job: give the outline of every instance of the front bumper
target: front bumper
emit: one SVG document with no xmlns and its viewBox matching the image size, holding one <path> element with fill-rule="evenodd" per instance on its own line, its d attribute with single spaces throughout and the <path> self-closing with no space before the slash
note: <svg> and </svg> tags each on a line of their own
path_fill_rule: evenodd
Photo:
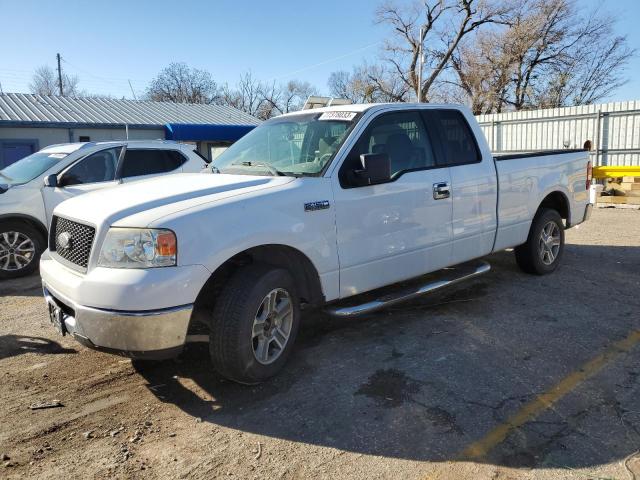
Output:
<svg viewBox="0 0 640 480">
<path fill-rule="evenodd" d="M 144 311 L 121 311 L 101 309 L 79 305 L 55 291 L 43 281 L 43 292 L 50 311 L 53 307 L 59 314 L 58 327 L 63 335 L 68 333 L 85 346 L 134 358 L 149 359 L 162 359 L 176 357 L 183 349 L 191 316 L 193 305 L 186 305 L 158 310 Z"/>
</svg>

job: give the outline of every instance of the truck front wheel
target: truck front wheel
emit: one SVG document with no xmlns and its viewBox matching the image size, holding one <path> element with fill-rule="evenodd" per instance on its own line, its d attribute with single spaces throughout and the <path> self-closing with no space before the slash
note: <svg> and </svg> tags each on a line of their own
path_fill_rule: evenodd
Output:
<svg viewBox="0 0 640 480">
<path fill-rule="evenodd" d="M 266 265 L 254 264 L 240 268 L 230 280 L 217 299 L 213 312 L 209 342 L 211 358 L 216 371 L 225 377 L 243 384 L 257 384 L 278 373 L 285 363 L 290 353 L 298 331 L 300 320 L 300 308 L 293 279 L 286 270 Z"/>
<path fill-rule="evenodd" d="M 535 215 L 526 243 L 515 248 L 515 255 L 518 266 L 526 273 L 541 275 L 551 273 L 556 269 L 560 262 L 564 249 L 565 240 L 564 233 L 564 226 L 561 217 L 557 211 L 552 209 L 542 209 Z"/>
</svg>

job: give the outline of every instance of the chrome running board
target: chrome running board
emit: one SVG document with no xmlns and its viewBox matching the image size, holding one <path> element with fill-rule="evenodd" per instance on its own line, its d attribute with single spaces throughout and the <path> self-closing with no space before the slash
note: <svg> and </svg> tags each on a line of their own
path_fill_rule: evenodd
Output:
<svg viewBox="0 0 640 480">
<path fill-rule="evenodd" d="M 421 283 L 361 304 L 346 307 L 333 305 L 325 309 L 327 313 L 333 316 L 342 318 L 353 317 L 373 312 L 401 302 L 408 301 L 446 287 L 471 279 L 488 272 L 491 267 L 486 261 L 473 261 L 440 270 L 428 275 L 435 277 L 426 283 Z"/>
</svg>

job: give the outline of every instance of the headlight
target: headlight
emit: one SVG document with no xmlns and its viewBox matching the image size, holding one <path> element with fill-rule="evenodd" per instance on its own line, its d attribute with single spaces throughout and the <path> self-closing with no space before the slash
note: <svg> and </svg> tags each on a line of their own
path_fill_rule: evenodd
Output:
<svg viewBox="0 0 640 480">
<path fill-rule="evenodd" d="M 158 229 L 116 228 L 110 228 L 103 243 L 98 262 L 98 266 L 116 268 L 147 268 L 171 266 L 175 266 L 177 257 L 177 243 L 175 234 L 171 230 Z"/>
</svg>

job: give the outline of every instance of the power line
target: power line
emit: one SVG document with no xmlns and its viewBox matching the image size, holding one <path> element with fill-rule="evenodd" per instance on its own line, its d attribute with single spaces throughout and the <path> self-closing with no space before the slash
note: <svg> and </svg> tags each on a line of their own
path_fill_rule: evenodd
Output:
<svg viewBox="0 0 640 480">
<path fill-rule="evenodd" d="M 333 62 L 356 54 L 360 52 L 383 43 L 381 40 L 377 42 L 373 43 L 349 52 L 336 57 L 331 58 L 315 64 L 307 66 L 280 76 L 273 78 L 273 80 L 278 80 L 283 78 L 290 77 L 299 73 L 325 65 Z"/>
</svg>

